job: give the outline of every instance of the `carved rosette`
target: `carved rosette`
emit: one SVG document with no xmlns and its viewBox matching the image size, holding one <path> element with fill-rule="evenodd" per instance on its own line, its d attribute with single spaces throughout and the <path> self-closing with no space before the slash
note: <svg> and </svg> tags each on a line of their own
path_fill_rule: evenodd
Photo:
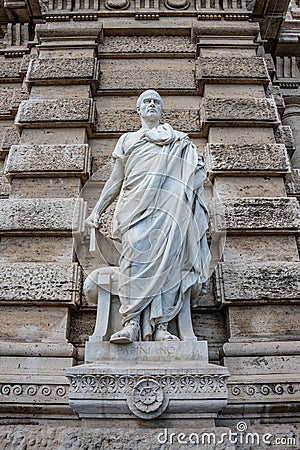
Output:
<svg viewBox="0 0 300 450">
<path fill-rule="evenodd" d="M 168 399 L 165 394 L 159 383 L 153 378 L 145 378 L 136 383 L 127 399 L 127 403 L 130 410 L 137 416 L 144 419 L 151 419 L 155 418 L 159 416 L 164 412 L 168 405 Z"/>
</svg>

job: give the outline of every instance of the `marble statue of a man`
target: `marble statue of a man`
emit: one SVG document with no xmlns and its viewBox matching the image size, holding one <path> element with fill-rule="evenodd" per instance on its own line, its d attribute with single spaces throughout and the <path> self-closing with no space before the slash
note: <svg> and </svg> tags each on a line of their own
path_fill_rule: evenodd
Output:
<svg viewBox="0 0 300 450">
<path fill-rule="evenodd" d="M 210 254 L 206 238 L 208 215 L 203 199 L 203 186 L 205 179 L 204 164 L 195 147 L 186 134 L 175 130 L 168 124 L 158 124 L 162 111 L 162 99 L 155 90 L 147 90 L 140 95 L 137 102 L 137 111 L 141 119 L 141 127 L 138 131 L 125 133 L 120 138 L 113 152 L 114 166 L 111 174 L 92 213 L 86 222 L 90 226 L 98 229 L 101 214 L 112 202 L 119 195 L 115 211 L 113 235 L 121 237 L 122 247 L 119 269 L 119 296 L 121 304 L 120 311 L 123 321 L 123 328 L 111 336 L 110 343 L 129 343 L 139 340 L 178 340 L 178 337 L 168 332 L 168 324 L 179 313 L 184 301 L 188 301 L 192 289 L 205 283 L 209 276 Z"/>
</svg>

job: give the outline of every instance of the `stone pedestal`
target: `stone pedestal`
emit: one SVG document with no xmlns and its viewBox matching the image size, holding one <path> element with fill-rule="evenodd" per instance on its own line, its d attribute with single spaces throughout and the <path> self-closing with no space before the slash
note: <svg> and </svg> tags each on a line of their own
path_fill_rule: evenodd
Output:
<svg viewBox="0 0 300 450">
<path fill-rule="evenodd" d="M 211 419 L 215 418 L 220 410 L 226 406 L 227 400 L 227 393 L 226 380 L 229 374 L 226 368 L 208 363 L 207 343 L 203 341 L 193 342 L 136 342 L 129 345 L 118 345 L 100 341 L 93 351 L 94 362 L 71 368 L 66 372 L 71 384 L 69 397 L 71 407 L 78 413 L 81 418 L 134 418 L 153 419 L 161 416 L 165 418 Z M 88 359 L 92 348 L 87 347 Z"/>
</svg>

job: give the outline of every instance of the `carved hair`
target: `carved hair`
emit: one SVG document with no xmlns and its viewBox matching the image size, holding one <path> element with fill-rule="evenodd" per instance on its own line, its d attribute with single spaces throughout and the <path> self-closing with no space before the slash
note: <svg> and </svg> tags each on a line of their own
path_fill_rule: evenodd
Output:
<svg viewBox="0 0 300 450">
<path fill-rule="evenodd" d="M 161 102 L 161 104 L 163 103 L 162 99 L 160 95 L 157 91 L 150 89 L 145 91 L 138 97 L 136 105 L 138 109 L 139 108 L 143 98 L 147 95 L 151 95 L 155 94 L 156 98 L 157 96 Z"/>
</svg>

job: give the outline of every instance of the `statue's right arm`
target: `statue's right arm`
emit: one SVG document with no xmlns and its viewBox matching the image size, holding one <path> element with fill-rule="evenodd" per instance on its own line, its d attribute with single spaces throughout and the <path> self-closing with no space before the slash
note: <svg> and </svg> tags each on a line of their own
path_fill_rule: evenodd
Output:
<svg viewBox="0 0 300 450">
<path fill-rule="evenodd" d="M 120 192 L 124 178 L 124 171 L 123 164 L 120 158 L 116 158 L 113 169 L 110 177 L 105 184 L 102 191 L 99 199 L 93 211 L 89 217 L 85 221 L 88 226 L 98 228 L 99 224 L 100 217 L 107 207 L 113 202 Z"/>
</svg>

